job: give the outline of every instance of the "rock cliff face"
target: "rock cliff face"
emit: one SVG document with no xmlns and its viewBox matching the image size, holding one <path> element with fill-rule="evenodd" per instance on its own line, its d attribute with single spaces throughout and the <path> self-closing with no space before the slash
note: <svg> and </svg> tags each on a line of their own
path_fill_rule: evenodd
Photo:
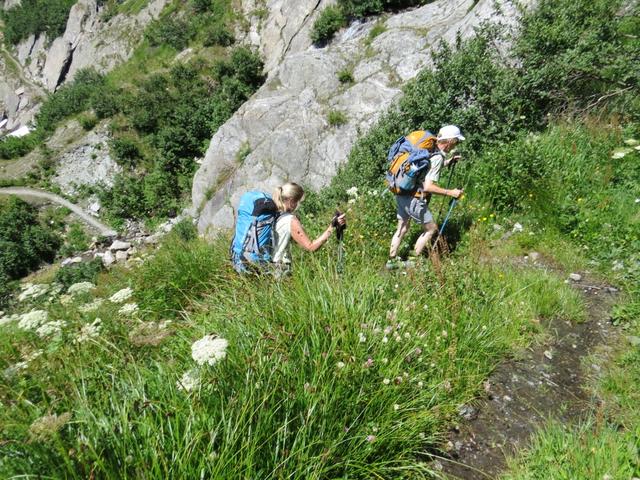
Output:
<svg viewBox="0 0 640 480">
<path fill-rule="evenodd" d="M 64 82 L 73 78 L 76 72 L 82 68 L 93 67 L 102 72 L 107 72 L 130 57 L 144 30 L 145 26 L 158 16 L 169 0 L 152 0 L 136 15 L 117 15 L 105 21 L 96 0 L 79 0 L 71 9 L 64 34 L 50 42 L 44 33 L 38 36 L 32 35 L 17 45 L 12 53 L 18 61 L 18 68 L 7 63 L 12 61 L 8 51 L 0 63 L 0 100 L 4 105 L 4 113 L 9 122 L 5 126 L 7 130 L 26 124 L 32 119 L 37 109 L 38 100 L 49 92 L 53 92 Z M 2 5 L 5 10 L 20 4 L 19 0 L 8 0 Z"/>
<path fill-rule="evenodd" d="M 242 7 L 243 15 L 249 20 L 249 27 L 247 33 L 237 32 L 239 36 L 245 42 L 257 48 L 265 63 L 265 71 L 270 72 L 278 67 L 279 63 L 288 55 L 305 50 L 311 46 L 309 34 L 318 15 L 327 5 L 336 4 L 335 0 L 266 0 L 242 0 Z"/>
<path fill-rule="evenodd" d="M 199 217 L 198 226 L 201 233 L 210 233 L 218 227 L 232 227 L 234 220 L 234 209 L 242 193 L 249 189 L 269 190 L 288 179 L 317 189 L 327 184 L 340 164 L 344 162 L 357 137 L 366 132 L 401 94 L 402 86 L 430 64 L 430 48 L 440 40 L 452 42 L 459 31 L 463 38 L 472 35 L 475 27 L 485 20 L 513 21 L 518 15 L 512 2 L 498 0 L 500 12 L 494 8 L 496 0 L 440 0 L 417 9 L 380 19 L 384 31 L 371 39 L 370 33 L 376 21 L 353 24 L 327 47 L 320 49 L 310 45 L 308 33 L 313 19 L 324 5 L 320 1 L 287 2 L 274 0 L 266 3 L 269 10 L 261 30 L 253 21 L 249 37 L 265 53 L 267 65 L 272 66 L 265 84 L 214 136 L 201 167 L 194 177 L 192 196 L 193 213 Z M 330 111 L 341 111 L 348 119 L 342 126 L 331 127 L 327 119 Z M 341 85 L 337 74 L 343 70 L 351 70 L 354 83 Z"/>
<path fill-rule="evenodd" d="M 56 39 L 49 45 L 44 35 L 32 36 L 20 43 L 16 48 L 18 60 L 23 66 L 27 75 L 44 85 L 49 91 L 53 91 L 64 81 L 72 78 L 78 70 L 91 66 L 102 72 L 106 72 L 130 57 L 146 25 L 160 14 L 168 0 L 153 0 L 136 15 L 117 15 L 105 22 L 101 15 L 102 11 L 98 6 L 96 0 L 79 0 L 71 9 L 64 34 Z"/>
</svg>

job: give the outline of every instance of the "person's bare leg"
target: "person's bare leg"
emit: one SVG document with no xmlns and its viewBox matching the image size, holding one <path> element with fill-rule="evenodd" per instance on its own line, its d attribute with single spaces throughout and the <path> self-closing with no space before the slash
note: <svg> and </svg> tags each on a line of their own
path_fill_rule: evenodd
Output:
<svg viewBox="0 0 640 480">
<path fill-rule="evenodd" d="M 396 231 L 393 235 L 391 243 L 389 256 L 392 258 L 396 257 L 401 243 L 404 236 L 407 232 L 409 228 L 410 222 L 409 218 L 406 220 L 398 219 L 398 225 Z"/>
<path fill-rule="evenodd" d="M 422 253 L 426 245 L 428 245 L 433 236 L 437 231 L 437 226 L 434 222 L 423 225 L 424 232 L 418 237 L 415 246 L 415 252 L 416 256 L 420 256 Z"/>
</svg>

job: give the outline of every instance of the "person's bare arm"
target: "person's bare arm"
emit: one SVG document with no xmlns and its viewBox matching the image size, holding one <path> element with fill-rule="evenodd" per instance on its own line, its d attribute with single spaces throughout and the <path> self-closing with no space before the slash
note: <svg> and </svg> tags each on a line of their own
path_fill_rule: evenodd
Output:
<svg viewBox="0 0 640 480">
<path fill-rule="evenodd" d="M 319 249 L 328 239 L 333 231 L 333 227 L 329 226 L 322 234 L 312 241 L 309 239 L 298 218 L 294 216 L 291 222 L 291 236 L 298 245 L 306 251 L 313 252 Z"/>
<path fill-rule="evenodd" d="M 454 198 L 459 198 L 462 194 L 464 190 L 458 189 L 445 189 L 439 186 L 431 180 L 425 180 L 423 188 L 424 192 L 428 193 L 444 195 L 445 196 L 450 196 Z"/>
</svg>

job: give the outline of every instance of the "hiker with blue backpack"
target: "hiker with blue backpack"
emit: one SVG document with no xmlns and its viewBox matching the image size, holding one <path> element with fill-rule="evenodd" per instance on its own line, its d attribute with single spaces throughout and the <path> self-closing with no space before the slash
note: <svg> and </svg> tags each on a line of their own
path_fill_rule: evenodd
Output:
<svg viewBox="0 0 640 480">
<path fill-rule="evenodd" d="M 234 238 L 231 247 L 231 256 L 234 268 L 241 273 L 270 271 L 278 277 L 288 274 L 291 269 L 290 240 L 292 239 L 306 251 L 313 252 L 319 249 L 330 237 L 333 231 L 345 228 L 345 214 L 337 214 L 325 231 L 314 240 L 310 240 L 295 212 L 304 196 L 304 189 L 296 183 L 289 182 L 275 189 L 272 196 L 262 192 L 248 192 L 242 195 L 239 205 Z"/>
<path fill-rule="evenodd" d="M 428 131 L 420 130 L 398 139 L 391 148 L 388 156 L 389 166 L 386 177 L 389 188 L 396 196 L 398 225 L 391 241 L 389 257 L 386 267 L 392 269 L 407 266 L 397 255 L 403 238 L 408 231 L 412 220 L 420 224 L 423 230 L 414 247 L 414 253 L 416 257 L 420 256 L 438 229 L 428 205 L 433 193 L 458 199 L 464 191 L 460 189 L 446 189 L 437 185 L 442 168 L 454 164 L 458 159 L 457 155 L 447 160 L 447 154 L 453 150 L 459 142 L 465 139 L 456 125 L 447 125 L 440 129 L 437 137 Z"/>
</svg>

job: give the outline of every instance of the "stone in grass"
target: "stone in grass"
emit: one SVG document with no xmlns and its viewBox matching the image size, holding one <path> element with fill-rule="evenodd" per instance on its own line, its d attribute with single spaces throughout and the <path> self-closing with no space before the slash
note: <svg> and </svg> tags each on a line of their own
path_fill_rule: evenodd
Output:
<svg viewBox="0 0 640 480">
<path fill-rule="evenodd" d="M 477 415 L 477 410 L 473 407 L 468 405 L 464 405 L 458 408 L 458 414 L 464 419 L 468 421 L 473 420 Z"/>
<path fill-rule="evenodd" d="M 107 251 L 99 255 L 101 257 L 103 265 L 106 267 L 110 267 L 112 265 L 116 262 L 116 259 L 112 252 L 107 250 Z"/>
<path fill-rule="evenodd" d="M 109 248 L 109 250 L 114 251 L 119 251 L 123 250 L 125 251 L 131 248 L 131 243 L 118 240 L 115 240 Z"/>
<path fill-rule="evenodd" d="M 122 262 L 126 261 L 129 255 L 127 252 L 128 251 L 120 250 L 116 252 L 115 257 L 117 262 Z"/>
<path fill-rule="evenodd" d="M 580 274 L 576 273 L 572 273 L 569 275 L 569 279 L 575 282 L 579 282 L 582 278 L 582 277 Z"/>
<path fill-rule="evenodd" d="M 627 336 L 627 341 L 633 346 L 640 347 L 640 337 L 634 336 Z"/>
</svg>

